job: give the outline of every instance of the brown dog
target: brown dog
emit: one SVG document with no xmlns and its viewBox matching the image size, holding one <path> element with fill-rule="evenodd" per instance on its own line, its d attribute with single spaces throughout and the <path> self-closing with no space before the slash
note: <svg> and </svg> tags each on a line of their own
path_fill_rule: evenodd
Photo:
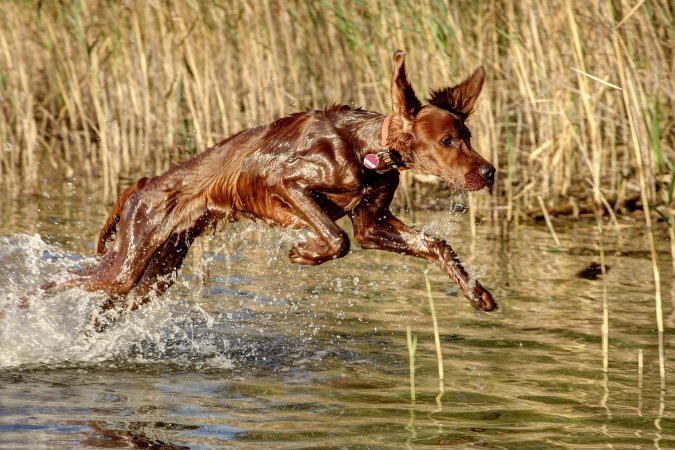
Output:
<svg viewBox="0 0 675 450">
<path fill-rule="evenodd" d="M 425 235 L 406 226 L 390 212 L 389 207 L 399 182 L 399 171 L 408 168 L 441 177 L 453 191 L 476 190 L 492 186 L 495 169 L 472 148 L 465 120 L 471 112 L 484 82 L 484 70 L 480 68 L 461 84 L 433 92 L 425 105 L 421 104 L 406 77 L 403 51 L 393 55 L 394 68 L 391 89 L 392 111 L 388 116 L 345 106 L 335 106 L 325 110 L 297 113 L 268 124 L 240 132 L 189 160 L 152 179 L 143 178 L 120 195 L 99 238 L 98 253 L 102 256 L 98 263 L 81 271 L 63 286 L 108 293 L 112 298 L 107 307 L 131 291 L 134 295 L 131 310 L 146 301 L 151 293 L 160 294 L 170 286 L 194 239 L 221 220 L 235 221 L 242 216 L 295 229 L 305 228 L 313 232 L 314 238 L 293 245 L 289 254 L 292 263 L 316 265 L 345 256 L 349 250 L 349 238 L 334 222 L 345 214 L 352 220 L 356 241 L 365 249 L 379 249 L 425 258 L 435 263 L 453 279 L 476 308 L 491 312 L 497 305 L 478 281 L 472 282 L 453 249 L 445 242 Z"/>
</svg>

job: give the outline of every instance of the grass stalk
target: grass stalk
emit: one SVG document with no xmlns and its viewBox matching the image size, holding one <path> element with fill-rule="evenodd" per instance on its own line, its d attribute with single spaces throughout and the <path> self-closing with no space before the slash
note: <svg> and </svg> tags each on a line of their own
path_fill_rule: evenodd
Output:
<svg viewBox="0 0 675 450">
<path fill-rule="evenodd" d="M 637 411 L 639 416 L 642 416 L 643 400 L 643 349 L 639 348 L 638 351 L 638 394 Z"/>
<path fill-rule="evenodd" d="M 602 337 L 603 373 L 608 373 L 608 361 L 609 347 L 608 343 L 609 329 L 609 313 L 606 274 L 605 256 L 604 245 L 604 235 L 601 215 L 596 214 L 596 221 L 598 233 L 598 241 L 602 283 L 602 307 L 603 311 L 602 330 Z"/>
<path fill-rule="evenodd" d="M 623 100 L 630 133 L 631 142 L 634 153 L 640 187 L 640 192 L 645 223 L 650 249 L 652 270 L 654 281 L 655 310 L 658 336 L 659 371 L 661 391 L 665 392 L 666 387 L 665 368 L 664 329 L 661 289 L 660 273 L 652 220 L 647 183 L 645 174 L 638 130 L 633 111 L 637 106 L 634 90 L 628 80 L 628 76 L 624 59 L 624 52 L 621 46 L 621 39 L 618 28 L 613 25 L 612 32 L 612 40 L 621 83 Z M 607 2 L 608 9 L 611 13 L 612 25 L 614 18 L 614 12 L 612 2 Z"/>
<path fill-rule="evenodd" d="M 442 388 L 444 385 L 444 372 L 442 351 L 438 323 L 435 308 L 435 303 L 432 294 L 430 280 L 428 274 L 428 270 L 424 270 L 424 277 L 428 298 L 432 321 L 433 327 L 435 346 L 437 358 L 439 384 Z"/>
<path fill-rule="evenodd" d="M 410 394 L 411 404 L 415 405 L 414 404 L 416 399 L 415 380 L 415 365 L 417 342 L 417 335 L 412 335 L 410 326 L 408 325 L 406 329 L 407 342 L 407 346 L 409 355 L 409 365 L 410 387 Z"/>
<path fill-rule="evenodd" d="M 557 248 L 562 248 L 561 243 L 554 228 L 547 209 L 543 200 L 541 196 L 537 196 L 538 201 L 543 214 L 545 219 L 546 224 L 552 237 L 553 238 Z"/>
<path fill-rule="evenodd" d="M 602 283 L 602 312 L 603 310 L 601 330 L 602 350 L 603 391 L 603 395 L 600 404 L 605 410 L 608 418 L 611 419 L 612 415 L 611 411 L 607 405 L 607 401 L 609 397 L 608 371 L 609 351 L 609 313 L 607 289 L 606 272 L 604 244 L 604 235 L 601 215 L 596 210 L 596 222 L 598 230 L 598 241 Z"/>
</svg>

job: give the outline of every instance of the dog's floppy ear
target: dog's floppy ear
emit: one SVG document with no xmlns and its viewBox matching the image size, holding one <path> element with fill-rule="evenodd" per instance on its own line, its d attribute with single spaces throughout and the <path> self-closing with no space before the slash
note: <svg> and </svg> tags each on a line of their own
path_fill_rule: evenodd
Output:
<svg viewBox="0 0 675 450">
<path fill-rule="evenodd" d="M 415 93 L 411 85 L 407 79 L 405 65 L 405 52 L 398 50 L 393 54 L 393 71 L 391 85 L 391 91 L 392 111 L 396 114 L 401 115 L 406 121 L 412 121 L 422 106 Z"/>
<path fill-rule="evenodd" d="M 457 86 L 444 88 L 431 92 L 428 102 L 433 105 L 450 111 L 458 114 L 465 118 L 471 113 L 482 88 L 485 77 L 485 72 L 482 66 L 475 70 L 473 74 Z"/>
</svg>

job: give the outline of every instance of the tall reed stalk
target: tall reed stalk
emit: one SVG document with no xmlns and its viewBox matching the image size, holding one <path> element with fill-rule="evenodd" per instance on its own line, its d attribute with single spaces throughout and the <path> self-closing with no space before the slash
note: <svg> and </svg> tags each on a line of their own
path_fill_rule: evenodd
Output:
<svg viewBox="0 0 675 450">
<path fill-rule="evenodd" d="M 489 76 L 472 124 L 475 147 L 498 166 L 496 196 L 477 196 L 476 207 L 503 211 L 509 221 L 523 212 L 538 211 L 537 196 L 541 196 L 552 213 L 566 208 L 569 203 L 594 206 L 602 195 L 610 207 L 619 209 L 635 199 L 640 182 L 632 154 L 631 129 L 636 127 L 672 161 L 675 88 L 672 39 L 675 34 L 673 5 L 668 0 L 595 2 L 552 0 L 453 2 L 448 1 L 382 2 L 378 0 L 222 2 L 148 1 L 131 2 L 83 1 L 34 2 L 7 0 L 0 15 L 0 184 L 35 192 L 46 178 L 76 177 L 112 196 L 131 178 L 156 173 L 199 152 L 232 133 L 291 112 L 343 102 L 383 112 L 389 109 L 388 88 L 392 50 L 407 49 L 410 76 L 421 96 L 429 89 L 455 83 L 482 63 Z M 664 165 L 642 145 L 645 202 L 665 203 L 659 192 L 672 186 L 673 166 Z M 621 53 L 628 55 L 634 124 L 629 124 L 621 94 L 611 87 L 589 81 L 588 75 L 619 85 L 614 34 L 621 34 Z M 418 184 L 410 171 L 401 184 L 413 188 Z M 586 179 L 593 180 L 592 199 L 583 186 Z M 613 14 L 622 19 L 617 27 L 611 26 Z"/>
<path fill-rule="evenodd" d="M 647 140 L 640 136 L 642 128 L 636 120 L 636 113 L 639 106 L 634 78 L 628 79 L 634 69 L 634 61 L 628 60 L 628 68 L 625 60 L 626 54 L 629 50 L 620 33 L 618 25 L 612 28 L 612 41 L 617 63 L 626 115 L 628 122 L 630 134 L 630 140 L 634 154 L 640 188 L 641 198 L 647 235 L 649 242 L 655 290 L 655 308 L 658 337 L 659 371 L 661 387 L 661 391 L 665 392 L 665 365 L 664 332 L 661 287 L 661 279 L 650 207 L 650 186 L 647 181 L 649 173 L 649 169 L 645 164 L 643 152 L 643 143 Z M 607 1 L 608 8 L 612 8 L 612 3 Z M 611 24 L 614 25 L 613 15 Z M 623 19 L 618 23 L 624 23 Z"/>
</svg>

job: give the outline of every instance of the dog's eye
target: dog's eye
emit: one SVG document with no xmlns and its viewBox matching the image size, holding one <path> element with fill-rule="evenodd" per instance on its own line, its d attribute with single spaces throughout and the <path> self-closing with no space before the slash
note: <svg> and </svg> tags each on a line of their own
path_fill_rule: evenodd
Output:
<svg viewBox="0 0 675 450">
<path fill-rule="evenodd" d="M 450 136 L 446 136 L 441 140 L 441 144 L 445 146 L 450 146 L 452 142 L 452 137 Z"/>
</svg>

